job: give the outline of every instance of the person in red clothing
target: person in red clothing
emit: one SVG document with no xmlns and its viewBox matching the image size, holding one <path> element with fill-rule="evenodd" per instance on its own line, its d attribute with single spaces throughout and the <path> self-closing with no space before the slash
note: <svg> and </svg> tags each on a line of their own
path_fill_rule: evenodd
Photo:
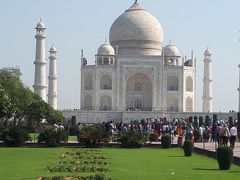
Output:
<svg viewBox="0 0 240 180">
<path fill-rule="evenodd" d="M 222 127 L 220 124 L 218 124 L 216 130 L 216 138 L 219 146 L 220 142 L 220 134 Z"/>
</svg>

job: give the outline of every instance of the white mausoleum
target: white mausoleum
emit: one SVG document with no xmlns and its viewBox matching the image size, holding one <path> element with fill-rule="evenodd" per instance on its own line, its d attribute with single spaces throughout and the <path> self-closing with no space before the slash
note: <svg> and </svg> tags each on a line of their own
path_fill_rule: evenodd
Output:
<svg viewBox="0 0 240 180">
<path fill-rule="evenodd" d="M 163 44 L 163 30 L 158 20 L 136 2 L 114 21 L 109 32 L 109 41 L 100 46 L 95 56 L 95 65 L 87 65 L 87 61 L 82 54 L 81 63 L 81 110 L 88 110 L 113 111 L 150 111 L 173 112 L 195 112 L 196 74 L 196 70 L 195 61 L 192 54 L 190 59 L 182 57 L 178 49 L 171 42 L 165 46 Z"/>
</svg>

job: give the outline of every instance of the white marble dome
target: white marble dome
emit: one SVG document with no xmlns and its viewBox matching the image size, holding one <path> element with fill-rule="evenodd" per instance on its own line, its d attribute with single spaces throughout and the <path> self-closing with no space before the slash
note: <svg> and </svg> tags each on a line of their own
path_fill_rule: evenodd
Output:
<svg viewBox="0 0 240 180">
<path fill-rule="evenodd" d="M 167 45 L 164 49 L 164 56 L 180 56 L 180 54 L 178 48 L 172 44 Z"/>
<path fill-rule="evenodd" d="M 139 5 L 136 1 L 134 4 L 115 20 L 110 29 L 109 38 L 112 46 L 118 46 L 120 51 L 123 48 L 130 48 L 135 49 L 133 48 L 144 49 L 153 49 L 157 51 L 157 54 L 160 54 L 163 40 L 163 33 L 162 28 L 160 24 L 157 19 L 153 16 L 146 10 Z M 156 51 L 152 54 L 155 55 Z"/>
<path fill-rule="evenodd" d="M 103 44 L 98 48 L 97 55 L 115 55 L 115 52 L 113 47 L 107 42 L 106 42 Z"/>
</svg>

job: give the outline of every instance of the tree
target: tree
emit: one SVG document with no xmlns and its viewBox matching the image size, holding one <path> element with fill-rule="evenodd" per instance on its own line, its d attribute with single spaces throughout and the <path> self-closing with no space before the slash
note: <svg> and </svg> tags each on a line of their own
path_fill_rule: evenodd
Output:
<svg viewBox="0 0 240 180">
<path fill-rule="evenodd" d="M 56 110 L 52 109 L 54 108 L 49 108 L 49 111 L 47 113 L 46 119 L 49 124 L 53 124 L 61 122 L 63 122 L 65 118 L 64 117 L 63 115 L 60 111 Z"/>
<path fill-rule="evenodd" d="M 228 120 L 229 128 L 230 128 L 234 126 L 233 117 L 231 116 L 229 116 L 229 122 Z"/>
<path fill-rule="evenodd" d="M 217 114 L 213 114 L 213 124 L 217 123 Z"/>
<path fill-rule="evenodd" d="M 9 118 L 14 117 L 14 120 L 19 119 L 17 118 L 22 119 L 24 116 L 24 112 L 26 105 L 30 103 L 32 100 L 33 93 L 26 87 L 25 86 L 20 79 L 21 73 L 19 68 L 4 68 L 0 69 L 0 89 L 2 89 L 1 102 L 1 107 L 2 111 L 1 114 L 2 118 L 4 115 L 6 124 Z M 5 114 L 2 113 L 5 112 Z"/>
<path fill-rule="evenodd" d="M 198 127 L 198 120 L 197 116 L 194 116 L 194 128 L 197 129 Z"/>
<path fill-rule="evenodd" d="M 45 102 L 41 99 L 38 99 L 36 100 L 29 105 L 28 105 L 26 109 L 26 113 L 28 120 L 28 126 L 30 126 L 31 128 L 33 122 L 37 122 L 38 126 L 39 125 L 42 119 L 46 119 L 47 117 L 47 113 L 49 112 L 50 108 L 50 106 Z"/>
<path fill-rule="evenodd" d="M 205 126 L 210 126 L 210 120 L 209 115 L 206 115 L 205 118 Z"/>
<path fill-rule="evenodd" d="M 4 118 L 6 119 L 10 118 L 13 114 L 14 113 L 14 109 L 10 101 L 10 99 L 7 93 L 4 89 L 0 89 L 0 119 Z"/>
<path fill-rule="evenodd" d="M 201 115 L 199 118 L 199 125 L 200 127 L 203 126 L 203 117 Z"/>
</svg>

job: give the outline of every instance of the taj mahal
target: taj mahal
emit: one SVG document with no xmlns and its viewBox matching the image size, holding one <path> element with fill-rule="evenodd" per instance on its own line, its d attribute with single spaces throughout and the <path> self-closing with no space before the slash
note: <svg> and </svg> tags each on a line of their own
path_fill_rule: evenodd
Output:
<svg viewBox="0 0 240 180">
<path fill-rule="evenodd" d="M 61 112 L 68 118 L 75 116 L 78 122 L 94 122 L 99 123 L 105 121 L 125 121 L 138 120 L 142 118 L 172 117 L 177 116 L 187 117 L 195 112 L 196 102 L 196 60 L 192 52 L 191 57 L 182 56 L 178 49 L 171 41 L 166 45 L 163 44 L 163 30 L 158 20 L 145 9 L 137 2 L 137 1 L 115 20 L 112 25 L 109 32 L 109 41 L 106 40 L 98 49 L 95 56 L 95 64 L 89 66 L 82 50 L 81 61 L 81 105 L 80 110 L 65 110 Z M 34 92 L 47 101 L 45 67 L 46 63 L 44 59 L 45 55 L 45 36 L 44 31 L 46 27 L 41 21 L 36 26 L 37 33 L 35 37 L 37 43 L 36 48 Z M 199 114 L 212 113 L 212 101 L 211 52 L 207 49 L 203 54 L 204 72 L 203 83 L 202 110 Z M 57 110 L 57 91 L 56 48 L 52 47 L 50 50 L 49 86 L 48 84 L 48 102 Z"/>
</svg>

